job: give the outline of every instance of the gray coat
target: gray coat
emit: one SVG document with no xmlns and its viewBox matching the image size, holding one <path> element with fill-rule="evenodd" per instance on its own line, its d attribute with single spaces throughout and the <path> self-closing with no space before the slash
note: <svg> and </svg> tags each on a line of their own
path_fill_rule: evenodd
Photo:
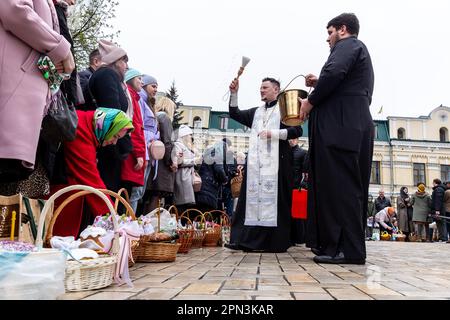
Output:
<svg viewBox="0 0 450 320">
<path fill-rule="evenodd" d="M 405 202 L 400 195 L 399 197 L 398 195 L 397 202 L 397 210 L 398 228 L 403 232 L 411 232 L 409 223 L 408 218 L 408 207 L 410 207 L 411 203 L 407 201 Z"/>
<path fill-rule="evenodd" d="M 422 194 L 416 192 L 411 198 L 411 203 L 413 207 L 413 222 L 426 222 L 428 214 L 430 213 L 431 203 L 431 196 L 426 192 Z"/>
<path fill-rule="evenodd" d="M 173 147 L 172 136 L 173 129 L 171 120 L 166 113 L 162 112 L 158 112 L 157 115 L 158 125 L 160 132 L 160 140 L 164 143 L 165 147 L 165 151 L 164 158 L 158 161 L 158 168 L 157 177 L 154 181 L 149 181 L 149 190 L 161 193 L 173 193 L 174 187 L 175 173 L 169 168 L 172 164 L 172 160 L 171 156 Z"/>
<path fill-rule="evenodd" d="M 175 147 L 183 154 L 182 163 L 178 164 L 178 168 L 175 176 L 174 195 L 174 199 L 175 205 L 191 204 L 195 203 L 195 197 L 193 187 L 194 161 L 195 159 L 194 154 L 181 140 L 175 141 Z"/>
</svg>

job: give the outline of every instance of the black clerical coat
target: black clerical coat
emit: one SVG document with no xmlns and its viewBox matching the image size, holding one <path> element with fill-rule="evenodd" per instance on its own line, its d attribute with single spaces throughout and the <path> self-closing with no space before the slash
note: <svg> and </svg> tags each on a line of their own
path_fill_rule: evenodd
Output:
<svg viewBox="0 0 450 320">
<path fill-rule="evenodd" d="M 231 230 L 230 242 L 238 246 L 244 250 L 262 250 L 266 252 L 285 252 L 291 245 L 291 213 L 293 180 L 293 164 L 291 148 L 287 140 L 279 140 L 279 160 L 278 183 L 278 206 L 277 227 L 245 226 L 246 197 L 247 171 L 244 171 L 242 188 L 240 194 L 236 210 L 233 216 Z M 230 107 L 229 109 L 231 118 L 248 127 L 251 129 L 255 113 L 258 108 L 254 108 L 247 110 L 241 110 L 237 107 Z M 288 127 L 280 123 L 280 129 L 288 129 L 288 140 L 302 136 L 302 129 L 300 126 L 296 127 Z M 275 101 L 266 107 L 272 107 L 277 103 Z"/>
<path fill-rule="evenodd" d="M 360 40 L 353 36 L 339 41 L 332 49 L 329 57 L 322 69 L 314 91 L 309 95 L 309 100 L 314 107 L 310 113 L 309 124 L 309 134 L 310 186 L 308 194 L 308 219 L 307 246 L 319 249 L 327 255 L 333 256 L 342 251 L 346 259 L 366 259 L 365 231 L 370 174 L 373 150 L 374 126 L 369 107 L 371 102 L 374 84 L 374 74 L 370 56 L 366 47 Z"/>
</svg>

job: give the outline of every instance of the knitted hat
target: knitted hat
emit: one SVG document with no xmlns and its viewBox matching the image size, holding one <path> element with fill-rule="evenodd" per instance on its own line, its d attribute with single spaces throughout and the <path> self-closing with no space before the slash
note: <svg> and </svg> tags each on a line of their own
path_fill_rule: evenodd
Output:
<svg viewBox="0 0 450 320">
<path fill-rule="evenodd" d="M 113 43 L 107 40 L 100 40 L 99 43 L 99 52 L 101 56 L 102 62 L 107 65 L 113 64 L 115 62 L 123 57 L 127 55 L 126 51 L 121 48 L 117 46 Z"/>
<path fill-rule="evenodd" d="M 178 137 L 180 138 L 188 135 L 193 134 L 193 132 L 189 126 L 185 125 L 181 125 L 178 130 Z"/>
<path fill-rule="evenodd" d="M 421 193 L 425 192 L 425 185 L 423 184 L 419 184 L 418 187 L 418 192 Z"/>
<path fill-rule="evenodd" d="M 142 72 L 141 74 L 138 70 L 130 68 L 130 70 L 129 68 L 125 74 L 124 81 L 127 82 L 132 79 L 139 76 L 142 76 Z"/>
<path fill-rule="evenodd" d="M 158 84 L 157 80 L 153 77 L 149 75 L 143 75 L 142 79 L 143 85 L 144 86 L 152 84 Z"/>
</svg>

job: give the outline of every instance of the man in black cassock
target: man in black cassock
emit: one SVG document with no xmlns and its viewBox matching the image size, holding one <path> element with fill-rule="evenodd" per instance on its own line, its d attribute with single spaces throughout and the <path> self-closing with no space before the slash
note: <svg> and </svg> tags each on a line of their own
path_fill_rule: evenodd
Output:
<svg viewBox="0 0 450 320">
<path fill-rule="evenodd" d="M 277 97 L 280 91 L 280 83 L 272 78 L 264 78 L 260 90 L 261 100 L 265 103 L 261 106 L 247 110 L 240 110 L 238 106 L 237 95 L 239 83 L 236 78 L 230 85 L 231 96 L 229 106 L 230 117 L 251 129 L 246 169 L 244 173 L 242 187 L 236 210 L 233 216 L 231 228 L 230 244 L 228 248 L 248 251 L 285 252 L 291 245 L 291 210 L 293 181 L 292 152 L 288 140 L 301 136 L 302 130 L 301 126 L 293 127 L 287 127 L 280 122 L 280 113 L 277 101 Z"/>
<path fill-rule="evenodd" d="M 306 85 L 315 88 L 308 98 L 301 100 L 301 118 L 306 119 L 309 115 L 309 136 L 310 186 L 308 194 L 308 229 L 306 245 L 316 254 L 313 260 L 317 263 L 341 263 L 364 264 L 366 256 L 365 239 L 365 228 L 367 215 L 368 195 L 373 149 L 374 126 L 369 107 L 371 102 L 374 84 L 374 74 L 370 56 L 366 47 L 358 38 L 359 22 L 355 15 L 344 13 L 331 20 L 327 26 L 329 36 L 327 40 L 330 44 L 331 52 L 318 78 L 311 74 L 306 76 Z"/>
</svg>

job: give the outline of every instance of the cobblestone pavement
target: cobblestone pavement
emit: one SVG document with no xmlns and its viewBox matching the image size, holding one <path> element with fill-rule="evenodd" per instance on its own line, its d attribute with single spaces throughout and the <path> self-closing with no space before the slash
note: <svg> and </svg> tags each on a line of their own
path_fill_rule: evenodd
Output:
<svg viewBox="0 0 450 320">
<path fill-rule="evenodd" d="M 278 254 L 270 253 L 246 253 L 221 247 L 193 249 L 187 254 L 178 254 L 175 263 L 139 263 L 129 269 L 134 287 L 113 285 L 97 291 L 66 293 L 59 299 L 118 300 L 136 299 L 191 300 L 329 300 L 336 299 L 340 300 L 443 299 L 450 299 L 450 244 L 442 243 L 428 243 L 374 242 L 369 241 L 367 245 L 368 256 L 366 265 L 318 265 L 312 261 L 313 254 L 303 246 L 291 247 L 287 253 Z"/>
</svg>

